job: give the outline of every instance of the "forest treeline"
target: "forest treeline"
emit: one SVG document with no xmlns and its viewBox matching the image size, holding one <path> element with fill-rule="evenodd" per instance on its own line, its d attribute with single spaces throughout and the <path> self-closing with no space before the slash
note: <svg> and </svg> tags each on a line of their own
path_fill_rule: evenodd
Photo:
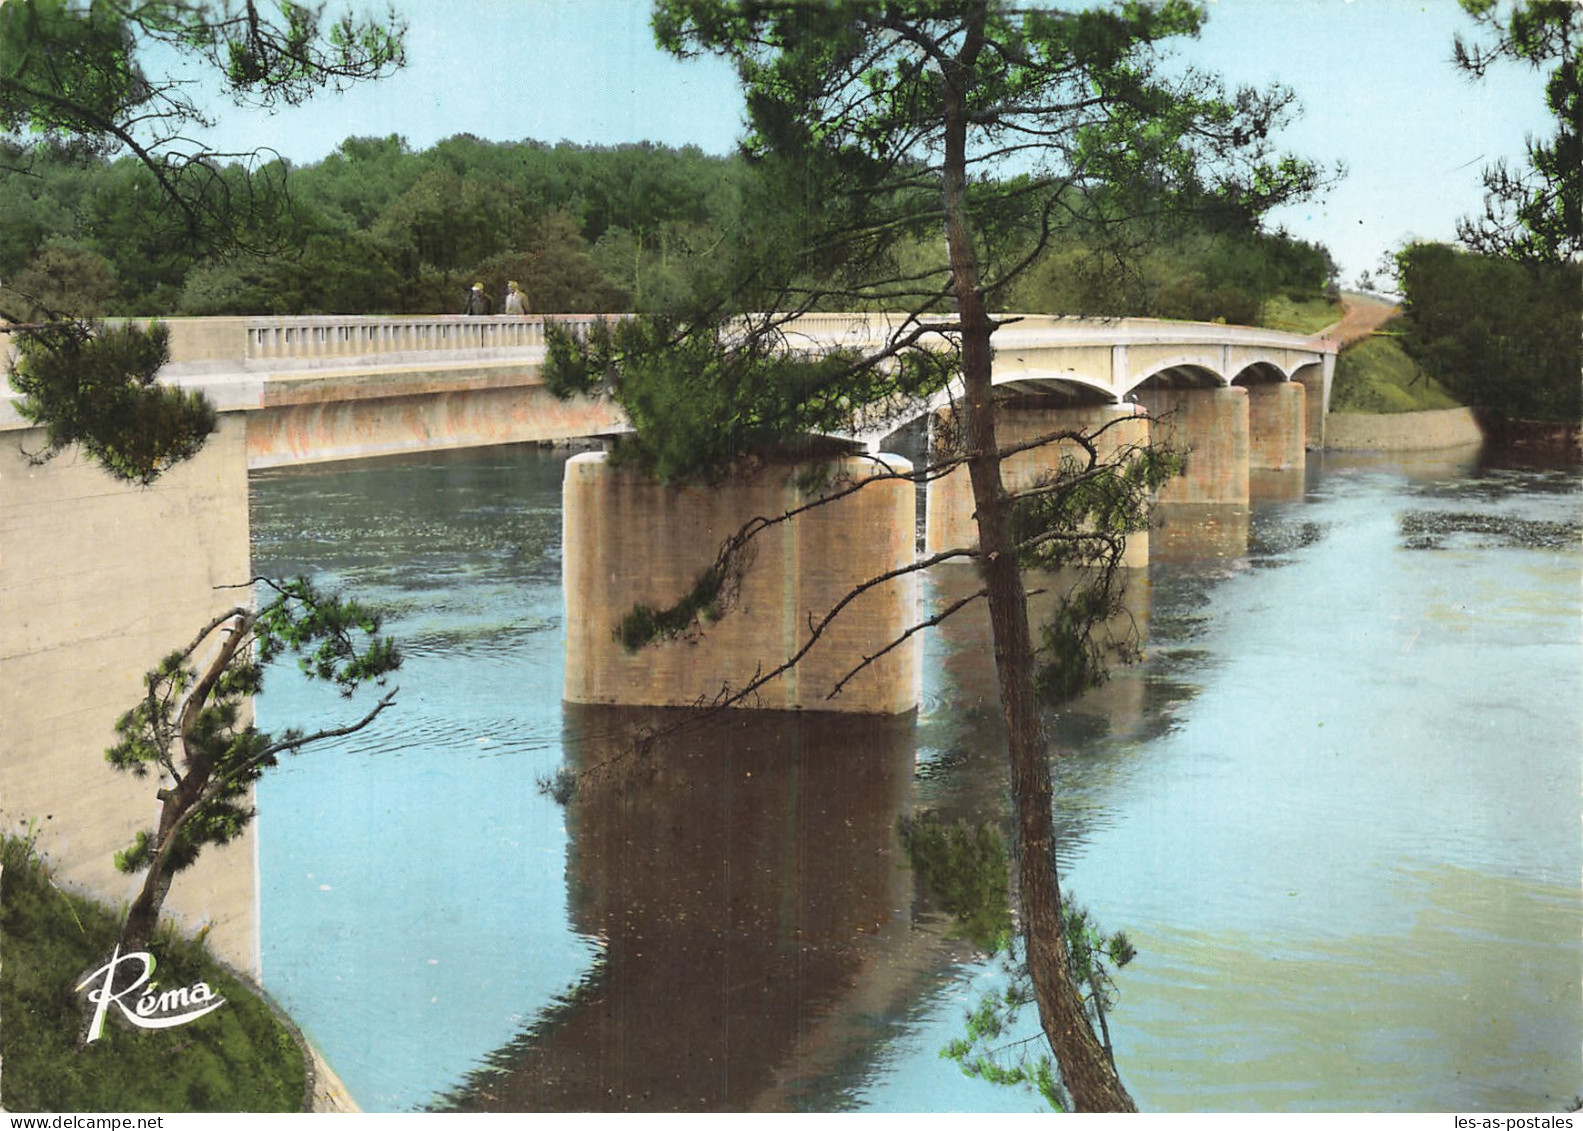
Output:
<svg viewBox="0 0 1583 1131">
<path fill-rule="evenodd" d="M 12 168 L 0 205 L 0 309 L 12 319 L 50 311 L 81 316 L 461 313 L 468 288 L 481 281 L 497 311 L 508 280 L 521 281 L 532 313 L 674 310 L 708 289 L 735 253 L 747 174 L 744 159 L 647 144 L 599 147 L 534 142 L 494 143 L 461 134 L 417 152 L 395 135 L 349 138 L 321 162 L 217 167 L 212 190 L 232 197 L 246 225 L 225 248 L 204 248 L 172 227 L 149 171 L 128 156 L 114 161 L 69 148 L 0 152 L 0 168 Z M 1324 247 L 1254 228 L 1238 218 L 1205 216 L 1163 232 L 1144 228 L 1065 237 L 1009 292 L 992 296 L 1001 309 L 1043 313 L 1098 313 L 1257 323 L 1270 299 L 1309 301 L 1334 293 L 1335 264 Z"/>
<path fill-rule="evenodd" d="M 1415 243 L 1396 256 L 1396 270 L 1405 305 L 1401 342 L 1413 360 L 1463 403 L 1479 411 L 1483 417 L 1577 424 L 1583 417 L 1583 263 L 1526 261 L 1431 243 Z"/>
</svg>

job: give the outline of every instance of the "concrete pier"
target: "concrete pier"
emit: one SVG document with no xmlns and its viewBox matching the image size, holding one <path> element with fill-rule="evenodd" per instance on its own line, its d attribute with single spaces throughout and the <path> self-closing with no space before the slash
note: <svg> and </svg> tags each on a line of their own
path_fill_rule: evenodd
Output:
<svg viewBox="0 0 1583 1131">
<path fill-rule="evenodd" d="M 754 516 L 777 517 L 845 484 L 882 475 L 882 466 L 909 472 L 912 465 L 898 456 L 838 456 L 821 464 L 777 463 L 713 486 L 664 485 L 637 471 L 611 466 L 605 453 L 584 453 L 567 462 L 563 496 L 563 545 L 577 549 L 563 558 L 567 619 L 565 699 L 575 703 L 669 706 L 705 705 L 780 665 L 806 643 L 811 627 L 859 584 L 914 561 L 915 487 L 909 479 L 888 479 L 766 529 L 754 540 L 755 549 L 721 618 L 702 621 L 682 639 L 655 642 L 629 653 L 615 637 L 617 624 L 638 603 L 665 609 L 689 591 L 725 541 Z M 920 635 L 863 670 L 836 698 L 828 697 L 838 681 L 863 659 L 896 640 L 917 619 L 917 575 L 907 574 L 864 593 L 847 607 L 798 665 L 769 683 L 741 706 L 886 714 L 909 712 L 920 701 Z M 828 477 L 824 486 L 810 493 L 807 476 L 815 469 Z"/>
<path fill-rule="evenodd" d="M 1305 463 L 1306 439 L 1306 398 L 1304 386 L 1296 381 L 1255 383 L 1248 385 L 1249 432 L 1249 469 L 1282 471 L 1302 468 Z"/>
<path fill-rule="evenodd" d="M 1142 388 L 1136 394 L 1138 402 L 1156 419 L 1155 439 L 1186 453 L 1186 471 L 1161 487 L 1157 496 L 1159 503 L 1249 503 L 1249 400 L 1247 388 L 1218 386 L 1210 388 Z"/>
<path fill-rule="evenodd" d="M 1138 406 L 1107 404 L 1067 407 L 1046 407 L 1035 404 L 1006 404 L 997 413 L 997 440 L 1002 448 L 1056 432 L 1069 430 L 1095 434 L 1101 460 L 1112 460 L 1127 449 L 1149 443 L 1151 424 Z M 977 546 L 975 510 L 968 470 L 963 465 L 927 485 L 926 551 L 932 555 L 952 548 Z M 1030 487 L 1060 470 L 1063 460 L 1087 461 L 1087 451 L 1073 440 L 1061 440 L 1015 454 L 1001 464 L 1005 489 L 1013 492 Z M 1147 563 L 1148 537 L 1146 530 L 1129 537 L 1124 564 L 1130 567 Z M 948 417 L 941 427 L 950 428 Z"/>
<path fill-rule="evenodd" d="M 1291 379 L 1304 387 L 1305 446 L 1309 450 L 1319 450 L 1326 446 L 1327 423 L 1329 415 L 1329 395 L 1333 380 L 1336 357 L 1335 352 L 1327 352 L 1320 362 L 1302 365 L 1295 370 Z"/>
</svg>

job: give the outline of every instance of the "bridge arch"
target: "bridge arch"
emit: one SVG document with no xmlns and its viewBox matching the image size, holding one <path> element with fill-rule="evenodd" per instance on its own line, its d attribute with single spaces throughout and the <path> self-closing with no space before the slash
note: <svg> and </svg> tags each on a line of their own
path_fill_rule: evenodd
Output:
<svg viewBox="0 0 1583 1131">
<path fill-rule="evenodd" d="M 1203 389 L 1224 387 L 1230 384 L 1229 380 L 1217 369 L 1205 364 L 1202 358 L 1190 356 L 1167 359 L 1163 364 L 1153 366 L 1128 381 L 1124 388 L 1117 391 L 1124 397 L 1142 391 L 1161 389 L 1198 388 Z"/>
<path fill-rule="evenodd" d="M 1291 375 L 1277 362 L 1272 360 L 1258 360 L 1245 365 L 1229 382 L 1234 385 L 1275 384 L 1285 382 L 1291 379 Z"/>
<path fill-rule="evenodd" d="M 1036 370 L 1023 370 L 1012 374 L 995 376 L 993 383 L 997 390 L 1015 395 L 1053 399 L 1068 405 L 1092 405 L 1116 403 L 1118 398 L 1110 382 L 1106 378 L 1072 371 Z"/>
</svg>

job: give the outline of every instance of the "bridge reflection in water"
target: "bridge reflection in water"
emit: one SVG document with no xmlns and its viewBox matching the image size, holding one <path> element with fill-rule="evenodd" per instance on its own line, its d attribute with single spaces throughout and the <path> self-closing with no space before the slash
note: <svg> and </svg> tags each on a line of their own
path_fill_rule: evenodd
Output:
<svg viewBox="0 0 1583 1131">
<path fill-rule="evenodd" d="M 565 704 L 565 748 L 578 782 L 567 804 L 569 906 L 574 929 L 599 941 L 602 955 L 580 986 L 510 1045 L 494 1053 L 442 1106 L 463 1111 L 586 1110 L 756 1110 L 785 1108 L 784 1092 L 852 1050 L 855 1018 L 877 1011 L 897 986 L 885 957 L 908 935 L 913 884 L 898 842 L 897 820 L 909 812 L 915 741 L 913 717 L 841 716 L 825 713 L 738 711 L 703 717 L 692 711 Z"/>
</svg>

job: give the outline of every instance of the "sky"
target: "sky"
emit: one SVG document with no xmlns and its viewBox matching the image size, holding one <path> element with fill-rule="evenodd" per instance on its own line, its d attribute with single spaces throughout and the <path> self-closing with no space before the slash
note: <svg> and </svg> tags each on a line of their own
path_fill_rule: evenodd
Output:
<svg viewBox="0 0 1583 1131">
<path fill-rule="evenodd" d="M 1454 239 L 1456 218 L 1482 208 L 1481 169 L 1501 155 L 1521 163 L 1525 134 L 1549 134 L 1541 74 L 1508 64 L 1477 84 L 1450 65 L 1453 35 L 1473 28 L 1454 0 L 1208 0 L 1210 19 L 1198 41 L 1183 41 L 1178 56 L 1236 84 L 1281 82 L 1295 91 L 1305 113 L 1280 138 L 1284 147 L 1328 166 L 1344 164 L 1347 175 L 1318 200 L 1272 213 L 1269 222 L 1331 249 L 1346 286 L 1412 239 Z M 460 132 L 495 141 L 535 140 L 601 145 L 648 141 L 727 154 L 741 132 L 742 101 L 730 69 L 716 60 L 678 61 L 658 51 L 648 30 L 648 0 L 405 0 L 396 6 L 409 23 L 407 67 L 393 77 L 272 115 L 216 106 L 221 125 L 210 139 L 229 149 L 271 148 L 300 164 L 320 160 L 348 136 L 402 134 L 415 150 Z"/>
</svg>

